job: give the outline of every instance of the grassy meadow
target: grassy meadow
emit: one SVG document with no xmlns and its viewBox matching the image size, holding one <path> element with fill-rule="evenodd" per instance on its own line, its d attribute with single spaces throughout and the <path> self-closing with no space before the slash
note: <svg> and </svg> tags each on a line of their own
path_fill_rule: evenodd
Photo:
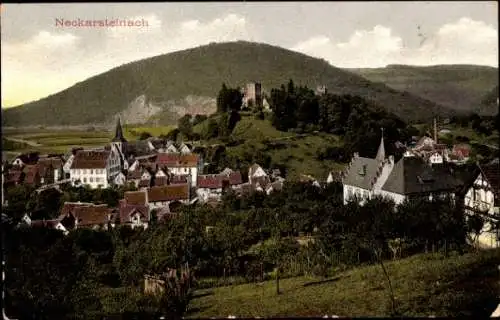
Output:
<svg viewBox="0 0 500 320">
<path fill-rule="evenodd" d="M 390 316 L 392 308 L 388 283 L 380 265 L 373 265 L 353 269 L 339 274 L 332 278 L 303 277 L 284 279 L 280 281 L 280 296 L 276 292 L 276 284 L 274 280 L 263 282 L 200 290 L 196 292 L 189 306 L 189 318 L 225 317 L 232 315 L 239 317 L 271 317 L 336 315 L 341 317 Z M 397 314 L 405 316 L 465 316 L 488 317 L 500 301 L 497 295 L 500 286 L 497 268 L 500 258 L 498 250 L 477 253 L 471 253 L 461 256 L 450 256 L 446 258 L 440 254 L 423 254 L 385 264 L 393 289 Z"/>
</svg>

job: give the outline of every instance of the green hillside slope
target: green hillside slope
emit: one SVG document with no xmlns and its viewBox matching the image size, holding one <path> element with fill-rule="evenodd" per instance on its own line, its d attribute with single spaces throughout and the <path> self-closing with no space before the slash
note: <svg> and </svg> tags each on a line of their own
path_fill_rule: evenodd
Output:
<svg viewBox="0 0 500 320">
<path fill-rule="evenodd" d="M 312 317 L 335 316 L 346 317 L 389 317 L 391 313 L 390 291 L 380 264 L 353 269 L 330 279 L 306 277 L 285 279 L 280 281 L 281 294 L 276 296 L 276 284 L 275 280 L 257 284 L 249 284 L 199 290 L 190 304 L 187 317 L 192 318 L 226 317 L 232 315 L 239 317 L 288 317 L 293 316 Z M 407 317 L 426 317 L 430 316 L 447 317 L 467 316 L 475 318 L 488 318 L 500 300 L 497 296 L 499 286 L 496 268 L 499 262 L 498 250 L 488 252 L 474 253 L 446 258 L 440 255 L 424 254 L 392 262 L 385 263 L 394 293 L 395 307 L 398 314 Z"/>
<path fill-rule="evenodd" d="M 172 110 L 172 101 L 183 99 L 188 96 L 215 98 L 223 81 L 232 86 L 241 85 L 251 81 L 260 81 L 266 91 L 292 79 L 295 83 L 309 86 L 313 88 L 320 84 L 326 85 L 332 93 L 359 95 L 376 102 L 408 120 L 427 119 L 437 112 L 449 114 L 449 110 L 429 101 L 405 92 L 398 92 L 380 83 L 373 83 L 355 74 L 332 66 L 323 60 L 270 45 L 240 41 L 236 42 L 213 44 L 154 57 L 126 64 L 81 82 L 63 91 L 43 99 L 3 111 L 3 126 L 50 125 L 65 125 L 92 124 L 110 121 L 113 116 L 127 108 L 128 104 L 141 95 L 145 95 L 147 103 L 151 102 L 163 109 L 155 118 L 172 121 L 176 120 Z M 161 117 L 161 113 L 167 113 L 169 117 Z"/>
<path fill-rule="evenodd" d="M 498 86 L 498 69 L 484 66 L 466 65 L 442 65 L 423 67 L 400 65 L 390 65 L 385 68 L 347 69 L 346 70 L 356 73 L 366 78 L 371 81 L 383 83 L 396 90 L 407 91 L 413 94 L 441 105 L 460 110 L 471 111 L 476 110 L 479 102 L 494 86 Z M 481 112 L 486 115 L 491 115 L 493 107 L 482 108 Z"/>
</svg>

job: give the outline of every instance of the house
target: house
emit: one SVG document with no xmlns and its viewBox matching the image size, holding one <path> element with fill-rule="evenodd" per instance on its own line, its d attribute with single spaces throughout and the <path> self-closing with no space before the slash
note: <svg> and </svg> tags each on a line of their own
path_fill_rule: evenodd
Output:
<svg viewBox="0 0 500 320">
<path fill-rule="evenodd" d="M 149 188 L 152 184 L 152 179 L 153 175 L 149 172 L 149 170 L 145 168 L 145 169 L 142 170 L 142 173 L 137 187 L 140 188 Z"/>
<path fill-rule="evenodd" d="M 271 182 L 269 177 L 268 175 L 259 164 L 254 164 L 249 168 L 248 175 L 248 181 L 250 185 L 254 186 L 256 190 L 260 191 L 264 191 L 264 188 Z"/>
<path fill-rule="evenodd" d="M 76 153 L 72 162 L 70 170 L 70 177 L 73 185 L 88 185 L 92 188 L 108 188 L 115 178 L 121 171 L 121 161 L 120 156 L 115 147 L 111 150 L 81 150 Z"/>
<path fill-rule="evenodd" d="M 191 175 L 191 185 L 196 188 L 198 172 L 201 172 L 203 168 L 203 165 L 199 155 L 193 153 L 189 154 L 173 153 L 161 153 L 157 155 L 156 164 L 160 167 L 167 167 L 170 173 L 176 175 Z"/>
<path fill-rule="evenodd" d="M 165 147 L 159 152 L 166 153 L 179 153 L 179 151 L 175 145 L 173 141 L 168 141 L 165 145 Z"/>
<path fill-rule="evenodd" d="M 275 181 L 268 184 L 265 190 L 266 194 L 269 195 L 273 192 L 278 192 L 282 190 L 283 188 L 284 183 L 284 179 L 279 179 Z"/>
<path fill-rule="evenodd" d="M 471 152 L 471 148 L 469 144 L 467 144 L 461 143 L 463 144 L 455 144 L 452 149 L 450 154 L 449 155 L 448 161 L 453 162 L 460 163 L 464 163 L 468 161 L 470 157 Z"/>
<path fill-rule="evenodd" d="M 428 162 L 430 165 L 437 164 L 442 164 L 444 161 L 444 157 L 440 152 L 436 151 L 429 153 L 426 157 Z"/>
<path fill-rule="evenodd" d="M 303 183 L 309 183 L 316 187 L 321 187 L 318 181 L 313 177 L 309 175 L 301 174 L 299 178 L 299 181 Z"/>
<path fill-rule="evenodd" d="M 188 144 L 182 143 L 181 144 L 178 149 L 181 154 L 190 154 L 192 152 L 190 146 L 186 145 Z"/>
<path fill-rule="evenodd" d="M 201 201 L 205 202 L 211 199 L 215 199 L 219 200 L 222 194 L 225 189 L 234 189 L 242 184 L 242 177 L 240 171 L 233 171 L 229 169 L 225 169 L 225 170 L 218 174 L 202 175 L 198 176 L 197 187 L 196 194 Z"/>
<path fill-rule="evenodd" d="M 12 163 L 12 165 L 16 166 L 35 165 L 38 161 L 39 157 L 39 153 L 37 152 L 30 152 L 32 153 L 22 154 L 16 157 Z"/>
<path fill-rule="evenodd" d="M 125 192 L 124 199 L 120 201 L 119 209 L 120 215 L 120 224 L 125 225 L 129 225 L 132 229 L 140 227 L 146 229 L 148 226 L 151 219 L 150 211 L 147 196 L 148 196 L 147 191 L 143 190 L 141 191 Z"/>
<path fill-rule="evenodd" d="M 448 197 L 452 199 L 456 198 L 457 189 L 460 185 L 460 181 L 454 177 L 453 173 L 438 167 L 435 168 L 422 160 L 418 158 L 408 158 L 402 157 L 394 166 L 385 182 L 377 194 L 391 198 L 396 204 L 400 204 L 406 200 L 419 199 L 428 199 Z"/>
<path fill-rule="evenodd" d="M 64 226 L 67 230 L 71 230 L 81 228 L 100 229 L 107 230 L 109 226 L 114 227 L 113 218 L 113 210 L 104 204 L 100 205 L 96 205 L 91 203 L 72 203 L 66 202 L 63 206 L 61 213 L 58 219 Z"/>
<path fill-rule="evenodd" d="M 173 203 L 179 202 L 181 203 L 188 204 L 190 199 L 190 184 L 171 184 L 173 185 L 158 186 L 152 187 L 147 189 L 147 201 L 150 210 L 157 209 L 168 206 Z"/>
<path fill-rule="evenodd" d="M 341 182 L 342 180 L 342 172 L 338 172 L 330 171 L 326 180 L 326 183 L 329 184 L 330 184 L 334 182 Z"/>
<path fill-rule="evenodd" d="M 384 140 L 382 135 L 379 147 L 375 158 L 360 157 L 358 153 L 354 153 L 350 163 L 343 174 L 342 182 L 343 186 L 343 198 L 346 205 L 353 197 L 357 197 L 360 202 L 362 203 L 366 200 L 371 198 L 380 192 L 381 188 L 384 184 L 389 176 L 394 166 L 394 157 L 392 156 L 386 157 L 385 150 Z"/>
<path fill-rule="evenodd" d="M 122 186 L 126 184 L 127 178 L 123 172 L 120 172 L 118 175 L 117 174 L 113 180 L 113 184 L 118 186 Z"/>
<path fill-rule="evenodd" d="M 40 176 L 39 167 L 35 164 L 31 165 L 28 165 L 24 166 L 23 171 L 25 175 L 24 178 L 24 183 L 30 185 L 35 186 L 39 186 L 41 183 L 41 178 Z"/>
<path fill-rule="evenodd" d="M 138 170 L 140 166 L 140 161 L 134 158 L 132 161 L 129 161 L 128 172 L 132 172 Z"/>
<path fill-rule="evenodd" d="M 472 183 L 467 186 L 467 190 L 464 199 L 464 208 L 467 216 L 478 215 L 484 220 L 484 226 L 477 240 L 477 244 L 481 247 L 500 247 L 500 214 L 499 210 L 500 202 L 500 169 L 497 164 L 478 165 L 478 170 Z"/>
<path fill-rule="evenodd" d="M 33 228 L 47 228 L 61 231 L 66 236 L 69 232 L 59 220 L 55 219 L 53 220 L 30 220 L 29 226 Z"/>
<path fill-rule="evenodd" d="M 37 164 L 41 180 L 41 184 L 50 184 L 60 180 L 64 178 L 63 169 L 64 162 L 62 157 L 56 156 L 49 156 L 47 157 L 43 157 L 38 160 Z"/>
<path fill-rule="evenodd" d="M 154 175 L 154 181 L 153 185 L 156 186 L 161 186 L 169 184 L 169 178 L 167 174 L 166 172 L 165 174 L 165 170 L 161 169 L 157 169 L 156 173 Z"/>
</svg>

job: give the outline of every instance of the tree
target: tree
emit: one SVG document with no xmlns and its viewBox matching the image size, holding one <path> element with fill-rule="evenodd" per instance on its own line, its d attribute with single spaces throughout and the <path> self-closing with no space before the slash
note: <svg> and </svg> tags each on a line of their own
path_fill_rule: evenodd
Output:
<svg viewBox="0 0 500 320">
<path fill-rule="evenodd" d="M 239 88 L 228 88 L 224 83 L 221 89 L 218 94 L 217 99 L 217 113 L 234 112 L 240 112 L 243 100 L 243 94 Z"/>
<path fill-rule="evenodd" d="M 209 118 L 205 115 L 204 115 L 199 114 L 195 115 L 193 122 L 193 126 L 194 126 L 204 121 Z"/>
<path fill-rule="evenodd" d="M 205 139 L 209 139 L 216 138 L 219 134 L 219 129 L 220 131 L 219 125 L 215 119 L 211 118 L 208 121 L 204 135 Z"/>
<path fill-rule="evenodd" d="M 161 135 L 160 138 L 163 139 L 177 141 L 178 136 L 180 132 L 181 131 L 177 128 L 175 128 L 167 133 L 167 135 Z"/>
<path fill-rule="evenodd" d="M 144 131 L 140 133 L 139 140 L 146 140 L 152 137 L 152 135 L 148 132 Z"/>
<path fill-rule="evenodd" d="M 192 117 L 190 114 L 186 114 L 178 120 L 178 129 L 180 133 L 186 137 L 190 138 L 193 132 Z"/>
</svg>

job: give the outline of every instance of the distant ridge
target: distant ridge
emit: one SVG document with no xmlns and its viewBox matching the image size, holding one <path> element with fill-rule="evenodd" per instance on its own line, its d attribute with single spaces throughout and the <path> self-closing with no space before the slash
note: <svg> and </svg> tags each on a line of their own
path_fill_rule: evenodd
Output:
<svg viewBox="0 0 500 320">
<path fill-rule="evenodd" d="M 490 105 L 486 107 L 480 104 L 481 100 L 490 92 L 491 88 L 498 86 L 498 69 L 490 66 L 470 65 L 460 64 L 452 65 L 416 66 L 410 65 L 392 64 L 382 68 L 373 68 L 345 69 L 358 74 L 371 81 L 383 83 L 396 90 L 407 91 L 417 96 L 434 102 L 441 105 L 463 112 L 479 112 L 484 115 L 490 115 L 496 113 L 495 106 Z"/>
<path fill-rule="evenodd" d="M 349 94 L 361 96 L 376 103 L 406 120 L 429 120 L 434 114 L 449 115 L 452 110 L 408 92 L 400 92 L 381 83 L 374 83 L 352 72 L 337 68 L 323 60 L 278 47 L 260 43 L 239 41 L 233 42 L 211 44 L 158 56 L 125 64 L 81 82 L 67 89 L 40 100 L 4 110 L 1 124 L 8 126 L 19 126 L 42 125 L 46 126 L 112 123 L 117 114 L 137 114 L 137 110 L 148 109 L 135 119 L 126 119 L 127 122 L 137 122 L 174 123 L 184 112 L 195 113 L 212 113 L 215 108 L 215 98 L 223 82 L 233 86 L 242 86 L 250 80 L 259 79 L 265 91 L 285 83 L 291 78 L 298 84 L 314 88 L 318 85 L 326 85 L 329 92 L 340 94 Z"/>
</svg>

